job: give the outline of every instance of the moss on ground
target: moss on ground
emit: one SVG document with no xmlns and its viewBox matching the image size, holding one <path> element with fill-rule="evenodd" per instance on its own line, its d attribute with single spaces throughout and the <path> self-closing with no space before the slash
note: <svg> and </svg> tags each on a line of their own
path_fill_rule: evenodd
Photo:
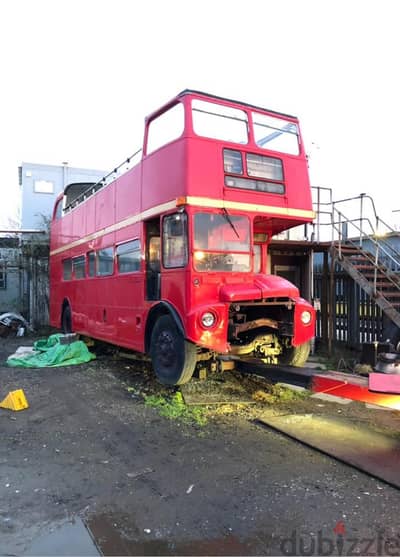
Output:
<svg viewBox="0 0 400 557">
<path fill-rule="evenodd" d="M 207 423 L 207 419 L 204 408 L 188 406 L 184 402 L 182 394 L 178 391 L 169 397 L 160 395 L 149 395 L 145 397 L 145 403 L 146 405 L 157 409 L 160 415 L 172 420 L 180 420 L 186 423 L 194 423 L 198 425 L 203 426 Z"/>
<path fill-rule="evenodd" d="M 311 393 L 308 391 L 296 391 L 285 386 L 279 383 L 278 383 L 271 386 L 270 390 L 267 392 L 263 390 L 258 390 L 253 393 L 253 399 L 258 402 L 265 403 L 283 403 L 292 402 L 307 398 Z"/>
</svg>

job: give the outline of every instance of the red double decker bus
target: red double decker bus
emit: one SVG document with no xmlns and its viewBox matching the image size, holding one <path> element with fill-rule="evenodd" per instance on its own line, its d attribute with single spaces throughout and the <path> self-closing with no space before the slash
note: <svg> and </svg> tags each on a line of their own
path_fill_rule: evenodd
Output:
<svg viewBox="0 0 400 557">
<path fill-rule="evenodd" d="M 310 341 L 314 335 L 315 313 L 312 306 L 299 296 L 299 289 L 283 278 L 269 273 L 268 248 L 272 236 L 289 228 L 312 221 L 313 215 L 307 162 L 296 117 L 195 91 L 186 90 L 146 118 L 143 147 L 136 163 L 130 159 L 97 184 L 70 184 L 56 201 L 51 226 L 50 269 L 50 323 L 68 332 L 76 332 L 148 355 L 160 381 L 167 384 L 181 384 L 190 380 L 197 365 L 216 367 L 220 358 L 256 358 L 268 364 L 285 363 L 302 366 L 308 355 Z"/>
</svg>

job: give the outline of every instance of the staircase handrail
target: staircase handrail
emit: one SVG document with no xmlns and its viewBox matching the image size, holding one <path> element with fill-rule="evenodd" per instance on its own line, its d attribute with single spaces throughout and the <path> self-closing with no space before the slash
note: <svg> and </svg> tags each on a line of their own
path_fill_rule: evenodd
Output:
<svg viewBox="0 0 400 557">
<path fill-rule="evenodd" d="M 399 288 L 399 283 L 397 279 L 393 277 L 393 271 L 382 266 L 379 261 L 379 250 L 386 255 L 386 257 L 394 263 L 395 271 L 400 270 L 400 259 L 396 259 L 377 241 L 375 236 L 367 234 L 354 221 L 360 222 L 360 219 L 347 219 L 343 213 L 337 209 L 333 209 L 336 211 L 339 220 L 334 219 L 332 223 L 332 228 L 337 231 L 339 240 L 338 241 L 338 249 L 339 257 L 341 260 L 342 254 L 343 235 L 342 228 L 343 223 L 351 223 L 360 233 L 360 238 L 370 240 L 375 248 L 375 255 L 374 255 L 368 251 L 363 251 L 363 255 L 373 264 L 374 272 L 374 293 L 376 294 L 377 273 L 379 269 L 385 272 L 385 275 L 393 285 Z M 346 243 L 361 249 L 363 245 L 358 245 L 355 241 L 346 237 Z"/>
<path fill-rule="evenodd" d="M 317 186 L 312 186 L 313 193 L 313 206 L 316 216 L 317 237 L 319 240 L 319 228 L 321 226 L 333 223 L 333 216 L 334 210 L 337 205 L 351 201 L 355 201 L 359 200 L 360 204 L 360 213 L 357 220 L 361 223 L 364 219 L 365 199 L 370 203 L 372 209 L 374 224 L 368 219 L 372 231 L 374 235 L 378 236 L 382 234 L 387 235 L 392 233 L 397 235 L 400 232 L 394 228 L 378 215 L 374 200 L 370 195 L 363 193 L 359 195 L 333 201 L 333 192 L 332 188 Z M 320 215 L 330 215 L 330 223 L 325 223 L 321 222 Z M 392 245 L 387 244 L 389 250 L 396 252 Z M 330 207 L 330 210 L 319 210 L 322 208 Z M 321 201 L 324 196 L 329 201 Z"/>
<path fill-rule="evenodd" d="M 400 271 L 400 252 L 385 240 L 385 238 L 377 235 L 369 219 L 365 217 L 361 220 L 367 222 L 371 229 L 372 233 L 368 233 L 360 226 L 358 226 L 359 218 L 349 219 L 339 210 L 335 209 L 339 216 L 339 221 L 333 221 L 332 225 L 338 233 L 339 241 L 341 241 L 342 232 L 340 228 L 339 230 L 336 225 L 342 225 L 345 223 L 351 224 L 355 229 L 359 231 L 362 240 L 369 239 L 375 246 L 379 245 L 383 254 L 385 254 Z M 346 239 L 354 245 L 355 243 L 354 239 Z"/>
</svg>

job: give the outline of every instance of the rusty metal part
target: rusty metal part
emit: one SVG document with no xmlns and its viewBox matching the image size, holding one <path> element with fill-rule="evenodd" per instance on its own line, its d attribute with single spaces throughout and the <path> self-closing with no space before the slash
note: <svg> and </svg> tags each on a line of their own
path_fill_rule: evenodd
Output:
<svg viewBox="0 0 400 557">
<path fill-rule="evenodd" d="M 205 352 L 199 352 L 196 357 L 196 360 L 197 362 L 202 361 L 207 361 L 213 358 L 215 358 L 215 353 L 212 351 L 207 351 Z"/>
<path fill-rule="evenodd" d="M 243 355 L 251 353 L 257 350 L 266 355 L 269 351 L 275 355 L 276 350 L 279 354 L 282 350 L 278 342 L 278 347 L 271 346 L 277 344 L 277 339 L 275 335 L 269 334 L 256 336 L 251 342 L 244 344 L 239 345 L 231 344 L 230 347 L 230 354 L 237 355 Z"/>
<path fill-rule="evenodd" d="M 264 327 L 268 327 L 278 329 L 278 322 L 275 320 L 267 318 L 262 318 L 250 321 L 236 325 L 234 325 L 234 334 L 236 335 L 243 332 L 257 328 Z"/>
</svg>

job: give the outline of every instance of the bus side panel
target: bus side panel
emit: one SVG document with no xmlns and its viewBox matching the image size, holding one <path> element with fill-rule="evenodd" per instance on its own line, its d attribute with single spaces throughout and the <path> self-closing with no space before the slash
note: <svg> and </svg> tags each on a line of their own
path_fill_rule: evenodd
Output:
<svg viewBox="0 0 400 557">
<path fill-rule="evenodd" d="M 139 351 L 144 351 L 144 332 L 145 328 L 144 317 L 145 279 L 144 263 L 141 259 L 141 266 L 139 271 L 118 274 L 118 262 L 116 257 L 116 274 L 114 278 L 113 284 L 115 308 L 114 307 L 115 315 L 117 343 Z M 143 253 L 143 240 L 141 236 L 142 224 L 138 223 L 117 231 L 115 237 L 117 246 L 122 243 L 130 240 L 137 239 L 141 240 L 141 248 Z"/>
<path fill-rule="evenodd" d="M 190 275 L 186 269 L 166 269 L 162 271 L 161 280 L 161 296 L 164 301 L 168 302 L 176 309 L 182 320 L 184 325 L 187 313 L 187 304 L 184 285 L 187 284 Z"/>
<path fill-rule="evenodd" d="M 56 255 L 50 258 L 49 272 L 50 274 L 50 325 L 59 329 L 61 322 L 61 308 L 62 302 L 61 298 L 62 294 L 62 270 L 61 255 Z"/>
<path fill-rule="evenodd" d="M 115 269 L 113 275 L 100 276 L 96 276 L 93 285 L 91 292 L 87 292 L 86 304 L 90 303 L 90 310 L 86 310 L 91 317 L 90 328 L 94 336 L 98 335 L 99 338 L 115 342 L 116 337 L 115 330 L 115 313 L 114 309 L 115 303 L 115 295 L 113 285 Z M 110 233 L 95 239 L 95 249 L 98 250 L 105 248 L 113 247 L 115 240 L 115 233 Z"/>
<path fill-rule="evenodd" d="M 115 223 L 115 183 L 105 188 L 98 193 L 95 197 L 95 222 L 96 230 L 100 230 Z M 112 245 L 111 243 L 106 245 Z"/>
<path fill-rule="evenodd" d="M 140 212 L 141 203 L 140 186 L 142 167 L 140 165 L 130 170 L 126 175 L 119 177 L 116 183 L 115 210 L 115 214 L 116 222 L 119 222 Z"/>
<path fill-rule="evenodd" d="M 113 307 L 115 323 L 116 344 L 122 344 L 136 350 L 142 351 L 144 348 L 144 338 L 145 324 L 143 319 L 144 281 L 144 272 L 128 273 L 114 277 L 113 284 L 115 306 Z"/>
<path fill-rule="evenodd" d="M 177 197 L 186 195 L 186 153 L 187 151 L 186 140 L 180 139 L 161 148 L 143 159 L 142 198 L 142 211 L 160 205 L 160 203 L 170 201 L 175 201 Z"/>
</svg>

